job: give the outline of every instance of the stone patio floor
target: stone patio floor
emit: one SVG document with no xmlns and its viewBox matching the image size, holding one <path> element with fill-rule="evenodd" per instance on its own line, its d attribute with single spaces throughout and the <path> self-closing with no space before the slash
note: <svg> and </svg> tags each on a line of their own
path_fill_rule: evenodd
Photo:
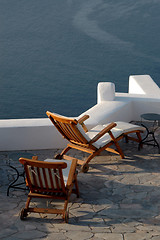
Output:
<svg viewBox="0 0 160 240">
<path fill-rule="evenodd" d="M 120 156 L 105 152 L 90 162 L 90 168 L 88 173 L 79 173 L 78 178 L 80 193 L 80 198 L 76 198 L 74 194 L 70 197 L 69 210 L 70 216 L 68 224 L 64 223 L 60 215 L 52 215 L 31 213 L 26 220 L 21 221 L 19 215 L 21 208 L 24 207 L 27 196 L 27 191 L 10 189 L 9 197 L 7 194 L 7 190 L 9 183 L 15 178 L 15 171 L 9 167 L 9 164 L 15 166 L 20 172 L 24 171 L 18 160 L 19 157 L 26 157 L 30 158 L 33 154 L 39 156 L 40 161 L 46 158 L 53 158 L 54 154 L 61 151 L 59 150 L 29 151 L 13 152 L 0 152 L 0 239 L 9 240 L 37 239 L 80 240 L 90 239 L 95 240 L 105 239 L 110 240 L 160 240 L 160 156 L 157 147 L 144 145 L 143 149 L 138 152 L 137 143 L 132 142 L 126 143 L 123 140 L 120 144 L 125 154 L 125 159 L 120 159 Z M 74 157 L 86 157 L 76 151 L 71 152 Z"/>
</svg>

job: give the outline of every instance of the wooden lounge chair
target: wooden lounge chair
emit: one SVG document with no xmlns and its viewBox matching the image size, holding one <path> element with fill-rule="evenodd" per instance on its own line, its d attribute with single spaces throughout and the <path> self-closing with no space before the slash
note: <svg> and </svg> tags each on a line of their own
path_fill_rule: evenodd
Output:
<svg viewBox="0 0 160 240">
<path fill-rule="evenodd" d="M 90 154 L 88 158 L 85 161 L 78 159 L 78 164 L 81 165 L 81 171 L 86 172 L 87 172 L 89 168 L 88 164 L 91 160 L 93 158 L 97 155 L 102 151 L 105 150 L 118 154 L 124 159 L 124 155 L 118 143 L 119 140 L 122 139 L 122 131 L 114 131 L 114 134 L 111 130 L 117 125 L 115 123 L 111 123 L 104 128 L 103 126 L 99 125 L 98 124 L 97 128 L 91 129 L 88 133 L 84 121 L 90 116 L 86 115 L 78 120 L 72 118 L 68 118 L 48 111 L 46 113 L 52 122 L 58 130 L 69 142 L 67 146 L 62 152 L 62 153 L 56 156 L 55 157 L 55 158 L 60 159 L 64 157 L 66 158 L 70 156 L 65 155 L 71 148 L 86 152 Z M 115 145 L 116 149 L 110 148 L 111 145 Z"/>
<path fill-rule="evenodd" d="M 77 162 L 76 158 L 71 161 L 59 160 L 48 159 L 44 161 L 39 161 L 35 159 L 30 159 L 20 158 L 19 160 L 24 166 L 25 171 L 26 175 L 26 183 L 30 190 L 26 204 L 25 208 L 22 209 L 20 216 L 21 220 L 24 220 L 27 216 L 29 212 L 44 213 L 61 214 L 65 222 L 68 222 L 69 215 L 68 212 L 67 207 L 70 196 L 72 192 L 76 194 L 79 198 L 79 193 L 77 179 L 77 175 L 76 168 Z M 33 207 L 29 207 L 30 202 L 32 198 L 44 198 L 51 201 L 59 199 L 64 201 L 64 205 L 62 209 L 44 208 Z M 75 186 L 75 189 L 72 188 Z"/>
<path fill-rule="evenodd" d="M 66 117 L 47 111 L 46 113 L 52 122 L 58 130 L 69 142 L 66 148 L 58 155 L 54 157 L 58 159 L 65 158 L 70 158 L 66 154 L 71 148 L 76 149 L 90 154 L 85 161 L 78 159 L 78 164 L 81 165 L 81 172 L 87 172 L 89 168 L 88 164 L 91 160 L 91 159 L 100 154 L 101 151 L 106 150 L 116 154 L 119 154 L 121 158 L 124 158 L 124 155 L 118 143 L 119 140 L 125 137 L 127 141 L 130 139 L 141 143 L 141 137 L 140 132 L 145 128 L 128 123 L 121 122 L 106 124 L 108 125 L 98 125 L 90 130 L 88 131 L 84 123 L 85 120 L 89 118 L 89 116 L 85 115 L 81 118 L 77 120 L 75 119 Z M 137 134 L 137 138 L 132 137 L 127 135 L 133 132 Z M 116 149 L 111 148 L 113 145 Z"/>
</svg>

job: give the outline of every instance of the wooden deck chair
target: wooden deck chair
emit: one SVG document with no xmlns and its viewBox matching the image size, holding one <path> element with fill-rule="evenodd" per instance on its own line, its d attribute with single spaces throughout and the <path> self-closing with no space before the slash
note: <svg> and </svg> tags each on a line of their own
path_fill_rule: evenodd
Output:
<svg viewBox="0 0 160 240">
<path fill-rule="evenodd" d="M 140 132 L 145 130 L 143 127 L 128 123 L 122 122 L 112 123 L 105 125 L 98 125 L 90 130 L 88 131 L 84 123 L 89 117 L 88 115 L 85 115 L 81 118 L 77 120 L 72 118 L 68 118 L 48 111 L 46 113 L 52 122 L 58 130 L 69 142 L 66 148 L 58 155 L 54 158 L 61 159 L 63 158 L 67 160 L 69 156 L 65 155 L 71 148 L 86 152 L 90 154 L 85 161 L 78 159 L 78 164 L 81 165 L 81 172 L 87 172 L 89 168 L 88 164 L 91 160 L 91 159 L 100 154 L 101 151 L 106 150 L 116 154 L 119 154 L 121 158 L 124 158 L 124 155 L 118 143 L 118 141 L 124 137 L 128 140 L 132 140 L 136 141 L 140 143 L 141 141 L 141 137 Z M 136 133 L 137 137 L 129 136 L 130 133 Z M 115 147 L 115 150 L 110 146 Z"/>
<path fill-rule="evenodd" d="M 87 172 L 89 168 L 88 164 L 91 160 L 91 159 L 100 154 L 101 151 L 105 150 L 118 154 L 124 159 L 124 155 L 118 143 L 119 140 L 123 138 L 123 132 L 120 130 L 113 130 L 113 129 L 116 125 L 116 123 L 112 123 L 108 124 L 105 128 L 103 125 L 99 125 L 89 131 L 87 131 L 87 129 L 84 123 L 85 120 L 89 118 L 88 114 L 78 120 L 72 118 L 68 118 L 48 111 L 45 113 L 47 114 L 49 118 L 58 130 L 69 142 L 67 146 L 62 152 L 62 153 L 56 156 L 55 157 L 55 158 L 60 159 L 65 158 L 63 159 L 68 159 L 69 155 L 68 157 L 66 154 L 71 148 L 76 149 L 90 154 L 88 158 L 84 161 L 85 160 L 76 159 L 78 160 L 77 164 L 81 165 L 81 171 L 83 172 Z M 110 148 L 113 144 L 116 148 Z"/>
<path fill-rule="evenodd" d="M 26 175 L 26 183 L 30 190 L 25 207 L 21 211 L 20 217 L 23 221 L 27 216 L 29 212 L 44 213 L 61 214 L 65 222 L 68 222 L 69 214 L 67 208 L 68 203 L 71 193 L 75 193 L 79 198 L 79 192 L 77 180 L 77 175 L 76 168 L 77 162 L 76 158 L 71 161 L 47 159 L 44 161 L 40 161 L 32 159 L 20 158 L 19 160 L 24 166 L 25 171 Z M 57 199 L 63 200 L 64 204 L 63 208 L 59 209 L 47 208 L 29 207 L 32 198 L 44 198 L 50 201 Z M 75 186 L 75 189 L 72 188 Z"/>
</svg>

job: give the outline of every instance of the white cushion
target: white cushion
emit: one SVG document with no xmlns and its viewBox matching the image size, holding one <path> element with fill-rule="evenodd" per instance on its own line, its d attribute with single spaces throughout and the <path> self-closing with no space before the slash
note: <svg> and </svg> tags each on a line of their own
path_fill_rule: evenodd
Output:
<svg viewBox="0 0 160 240">
<path fill-rule="evenodd" d="M 141 131 L 145 131 L 145 128 L 141 126 L 133 124 L 131 124 L 126 122 L 122 122 L 118 121 L 120 122 L 114 122 L 118 125 L 111 129 L 111 131 L 112 133 L 115 138 L 119 137 L 121 134 L 133 131 L 139 130 Z M 108 143 L 112 140 L 109 134 L 107 133 L 104 135 L 98 140 L 94 143 L 92 144 L 97 148 L 98 148 L 102 147 Z M 110 124 L 108 123 L 109 124 L 99 125 L 98 125 L 87 132 L 86 134 L 90 139 L 94 138 L 97 134 L 107 126 Z"/>
<path fill-rule="evenodd" d="M 137 125 L 125 122 L 121 122 L 119 121 L 114 123 L 118 124 L 116 125 L 118 126 L 114 127 L 114 129 L 123 131 L 123 133 L 124 133 L 132 131 L 140 130 L 141 131 L 145 131 L 146 129 L 144 127 Z"/>
<path fill-rule="evenodd" d="M 81 124 L 78 123 L 77 126 L 78 129 L 83 136 L 87 141 L 90 141 L 90 139 L 86 133 L 81 125 Z"/>
<path fill-rule="evenodd" d="M 109 134 L 107 133 L 104 135 L 94 143 L 93 144 L 95 147 L 99 149 L 101 147 L 102 147 L 108 143 L 112 140 Z M 105 128 L 108 124 L 106 125 L 98 125 L 90 130 L 91 131 L 89 131 L 85 134 L 91 139 L 93 139 L 99 132 Z M 111 129 L 111 131 L 114 137 L 116 138 L 120 136 L 123 132 L 120 130 L 116 129 L 112 128 L 114 129 Z"/>
<path fill-rule="evenodd" d="M 145 128 L 141 126 L 125 122 L 117 121 L 118 122 L 114 122 L 118 125 L 110 130 L 115 138 L 116 138 L 120 136 L 121 134 L 129 132 L 138 130 L 143 131 L 145 131 Z M 86 133 L 84 131 L 81 125 L 79 124 L 77 124 L 77 127 L 81 133 L 85 138 L 88 142 L 92 139 L 102 130 L 111 123 L 107 123 L 109 124 L 98 125 L 91 129 Z M 107 133 L 104 135 L 94 143 L 93 144 L 95 147 L 99 149 L 101 147 L 102 147 L 108 143 L 112 140 L 109 134 Z"/>
<path fill-rule="evenodd" d="M 67 168 L 63 169 L 62 170 L 64 180 L 65 186 L 67 183 L 68 177 L 71 165 L 72 161 L 67 160 L 69 161 L 62 159 L 63 160 L 55 159 L 46 159 L 43 161 L 50 162 L 65 162 L 67 164 Z"/>
</svg>

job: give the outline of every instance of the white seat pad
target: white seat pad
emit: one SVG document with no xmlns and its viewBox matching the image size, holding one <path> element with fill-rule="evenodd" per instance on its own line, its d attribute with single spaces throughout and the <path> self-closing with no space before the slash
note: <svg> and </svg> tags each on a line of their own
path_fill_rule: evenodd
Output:
<svg viewBox="0 0 160 240">
<path fill-rule="evenodd" d="M 62 170 L 64 180 L 65 186 L 67 183 L 68 178 L 71 165 L 72 161 L 67 160 L 69 161 L 62 159 L 63 160 L 55 159 L 46 159 L 43 161 L 50 162 L 65 162 L 67 164 L 67 168 L 63 169 Z"/>
<path fill-rule="evenodd" d="M 117 121 L 119 122 L 114 122 L 118 125 L 111 129 L 111 131 L 112 133 L 115 138 L 119 137 L 121 134 L 138 130 L 143 131 L 147 130 L 144 127 L 137 125 L 125 122 L 123 122 Z M 96 147 L 97 148 L 98 148 L 102 147 L 108 143 L 112 140 L 109 134 L 107 132 L 106 134 L 99 139 L 99 140 L 92 144 Z M 107 126 L 110 124 L 108 123 L 109 124 L 99 125 L 98 125 L 87 132 L 86 134 L 90 139 L 94 138 L 97 134 Z"/>
<path fill-rule="evenodd" d="M 99 149 L 101 147 L 102 147 L 108 143 L 112 140 L 109 134 L 107 133 L 104 135 L 94 143 L 93 144 L 95 147 Z M 91 139 L 95 137 L 99 132 L 105 128 L 108 124 L 106 125 L 98 125 L 90 130 L 91 131 L 89 131 L 85 134 Z M 123 132 L 122 130 L 117 129 L 113 128 L 112 130 L 111 128 L 111 131 L 114 137 L 116 138 L 120 136 Z"/>
<path fill-rule="evenodd" d="M 124 122 L 116 121 L 118 122 L 114 122 L 118 125 L 117 126 L 113 128 L 117 130 L 122 130 L 123 132 L 124 133 L 132 131 L 140 130 L 141 131 L 145 131 L 146 129 L 144 127 L 137 125 L 125 122 Z"/>
</svg>

